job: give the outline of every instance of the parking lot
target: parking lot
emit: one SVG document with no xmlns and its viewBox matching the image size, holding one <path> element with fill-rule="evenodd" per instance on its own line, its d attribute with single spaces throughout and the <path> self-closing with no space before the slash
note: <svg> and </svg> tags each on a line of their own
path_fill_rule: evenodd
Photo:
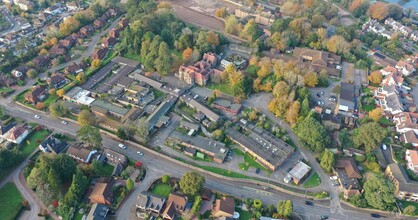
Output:
<svg viewBox="0 0 418 220">
<path fill-rule="evenodd" d="M 325 88 L 324 87 L 308 88 L 311 93 L 311 101 L 315 103 L 315 105 L 320 106 L 325 109 L 330 109 L 332 112 L 335 109 L 338 101 L 338 94 L 334 93 L 333 90 L 335 87 L 340 85 L 340 81 L 329 80 L 329 86 Z"/>
</svg>

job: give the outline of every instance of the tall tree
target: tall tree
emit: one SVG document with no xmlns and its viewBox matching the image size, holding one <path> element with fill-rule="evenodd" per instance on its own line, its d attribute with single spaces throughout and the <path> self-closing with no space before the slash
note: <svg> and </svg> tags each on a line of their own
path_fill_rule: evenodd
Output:
<svg viewBox="0 0 418 220">
<path fill-rule="evenodd" d="M 126 189 L 127 189 L 129 193 L 130 190 L 131 192 L 134 187 L 134 183 L 132 179 L 128 178 L 126 182 Z"/>
<path fill-rule="evenodd" d="M 383 108 L 377 108 L 369 112 L 369 116 L 372 120 L 373 118 L 373 121 L 378 122 L 382 117 L 384 112 Z"/>
<path fill-rule="evenodd" d="M 318 83 L 319 81 L 316 73 L 312 71 L 310 71 L 304 75 L 304 81 L 306 86 L 309 87 L 315 87 Z"/>
<path fill-rule="evenodd" d="M 76 205 L 80 203 L 85 193 L 86 188 L 88 184 L 88 181 L 86 177 L 83 172 L 79 169 L 77 169 L 77 170 L 73 177 L 72 182 L 63 200 L 64 203 L 70 207 Z"/>
<path fill-rule="evenodd" d="M 158 57 L 155 61 L 155 67 L 158 72 L 164 75 L 168 73 L 170 71 L 171 65 L 171 56 L 167 43 L 163 42 L 159 45 Z"/>
<path fill-rule="evenodd" d="M 308 116 L 308 115 L 310 111 L 309 102 L 308 98 L 304 98 L 302 102 L 301 107 L 300 115 L 304 117 Z"/>
<path fill-rule="evenodd" d="M 374 122 L 371 122 L 360 126 L 353 131 L 353 140 L 354 144 L 357 148 L 364 147 L 365 151 L 368 153 L 372 151 L 374 149 L 379 146 L 379 145 L 383 140 L 386 136 L 387 132 L 387 130 L 383 128 L 378 124 Z"/>
<path fill-rule="evenodd" d="M 370 174 L 368 178 L 366 180 L 363 186 L 364 190 L 364 196 L 367 201 L 369 205 L 375 208 L 383 210 L 388 206 L 386 205 L 391 205 L 396 201 L 394 196 L 394 192 L 395 188 L 392 182 L 383 177 L 379 177 L 374 174 Z"/>
<path fill-rule="evenodd" d="M 184 193 L 193 196 L 198 195 L 199 193 L 202 189 L 205 183 L 205 179 L 200 173 L 196 172 L 186 172 L 182 177 L 179 184 L 180 184 L 180 187 Z"/>
<path fill-rule="evenodd" d="M 286 114 L 286 120 L 293 126 L 296 122 L 299 117 L 300 105 L 301 104 L 297 101 L 294 101 L 290 106 Z"/>
<path fill-rule="evenodd" d="M 389 14 L 389 9 L 388 4 L 387 4 L 383 2 L 377 2 L 371 5 L 370 6 L 368 10 L 369 15 L 374 19 L 381 20 L 385 19 Z"/>
<path fill-rule="evenodd" d="M 372 83 L 376 84 L 380 84 L 382 81 L 382 73 L 379 70 L 371 72 L 368 78 Z"/>
<path fill-rule="evenodd" d="M 61 117 L 68 113 L 67 112 L 68 110 L 63 101 L 59 101 L 61 102 L 55 102 L 50 104 L 49 109 L 50 112 L 52 116 L 57 118 L 60 117 Z"/>
<path fill-rule="evenodd" d="M 137 128 L 136 133 L 139 137 L 145 143 L 147 143 L 149 139 L 149 135 L 148 124 L 146 122 L 145 118 L 141 118 L 138 122 L 137 124 Z"/>
<path fill-rule="evenodd" d="M 77 121 L 78 121 L 78 125 L 79 124 L 82 126 L 88 125 L 92 125 L 95 124 L 96 120 L 95 119 L 95 115 L 89 110 L 85 110 L 87 109 L 83 110 L 79 113 Z"/>
<path fill-rule="evenodd" d="M 311 117 L 308 116 L 308 117 L 304 119 L 301 123 L 297 125 L 296 129 L 296 133 L 300 139 L 300 140 L 305 146 L 311 150 L 316 152 L 320 152 L 326 148 L 329 145 L 330 141 L 328 134 L 325 129 L 315 118 Z"/>
<path fill-rule="evenodd" d="M 328 173 L 330 173 L 334 164 L 335 160 L 334 155 L 335 154 L 327 149 L 322 153 L 322 155 L 320 161 L 320 165 L 323 170 Z"/>
<path fill-rule="evenodd" d="M 87 125 L 83 126 L 77 131 L 77 134 L 80 140 L 84 141 L 94 148 L 97 148 L 101 146 L 102 144 L 102 138 L 100 132 L 98 128 Z"/>
<path fill-rule="evenodd" d="M 291 200 L 286 200 L 282 201 L 279 201 L 277 207 L 277 212 L 278 216 L 276 217 L 290 218 L 293 213 L 293 205 Z"/>
</svg>

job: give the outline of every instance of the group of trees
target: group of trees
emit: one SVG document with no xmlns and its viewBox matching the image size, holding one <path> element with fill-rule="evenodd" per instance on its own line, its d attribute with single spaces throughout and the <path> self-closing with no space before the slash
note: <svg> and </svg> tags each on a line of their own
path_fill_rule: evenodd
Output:
<svg viewBox="0 0 418 220">
<path fill-rule="evenodd" d="M 334 167 L 335 157 L 334 153 L 326 149 L 322 154 L 320 158 L 320 165 L 323 170 L 328 173 L 330 173 L 332 170 L 333 165 Z"/>
<path fill-rule="evenodd" d="M 246 97 L 251 93 L 253 85 L 253 83 L 252 79 L 244 74 L 240 71 L 236 69 L 235 65 L 229 64 L 225 69 L 220 75 L 221 76 L 214 76 L 220 78 L 213 81 L 217 82 L 221 82 L 229 85 L 232 89 L 233 94 L 236 98 L 240 98 L 241 99 Z"/>
<path fill-rule="evenodd" d="M 309 149 L 315 152 L 322 152 L 331 142 L 330 138 L 326 130 L 325 129 L 318 120 L 311 116 L 308 116 L 296 126 L 295 130 L 302 144 Z"/>
<path fill-rule="evenodd" d="M 364 149 L 366 153 L 369 153 L 381 144 L 383 140 L 387 135 L 387 130 L 381 127 L 378 123 L 374 122 L 368 122 L 353 130 L 353 137 L 352 135 L 354 145 L 355 147 Z"/>
<path fill-rule="evenodd" d="M 203 188 L 203 187 L 205 183 L 205 179 L 200 173 L 196 172 L 186 172 L 182 177 L 179 183 L 181 188 L 182 192 L 193 197 L 199 194 Z"/>
<path fill-rule="evenodd" d="M 132 0 L 127 2 L 127 18 L 131 20 L 131 25 L 123 31 L 120 38 L 121 42 L 118 46 L 116 50 L 131 54 L 138 55 L 146 69 L 151 71 L 155 70 L 162 74 L 167 74 L 173 67 L 177 67 L 184 62 L 194 61 L 198 60 L 203 53 L 211 51 L 219 51 L 221 45 L 227 41 L 214 32 L 201 30 L 194 32 L 181 21 L 172 14 L 167 7 L 157 7 L 154 1 L 146 0 L 144 1 Z M 173 49 L 183 54 L 183 59 L 172 53 Z"/>
<path fill-rule="evenodd" d="M 73 175 L 76 171 L 76 164 L 74 160 L 66 154 L 52 155 L 47 155 L 43 154 L 37 158 L 37 159 L 34 167 L 27 178 L 27 183 L 30 188 L 35 190 L 36 195 L 41 199 L 44 203 L 49 204 L 55 199 L 60 197 L 62 190 L 63 185 L 68 183 L 72 180 Z"/>
<path fill-rule="evenodd" d="M 254 19 L 250 19 L 244 26 L 238 22 L 237 18 L 233 15 L 230 15 L 230 16 L 226 18 L 225 27 L 225 32 L 229 34 L 235 35 L 243 38 L 251 42 L 253 42 L 259 38 L 262 34 L 262 30 L 259 28 Z"/>
<path fill-rule="evenodd" d="M 85 142 L 90 146 L 94 148 L 99 148 L 102 144 L 102 137 L 98 128 L 88 125 L 84 125 L 77 131 L 77 135 L 80 140 Z"/>
<path fill-rule="evenodd" d="M 72 181 L 70 186 L 68 190 L 63 199 L 60 200 L 58 209 L 60 213 L 69 213 L 71 207 L 74 207 L 80 204 L 84 195 L 89 182 L 87 177 L 85 175 L 82 170 L 77 168 L 74 175 L 72 177 Z"/>
<path fill-rule="evenodd" d="M 284 201 L 279 201 L 277 207 L 277 213 L 272 216 L 274 217 L 290 218 L 293 213 L 293 205 L 291 200 L 282 200 Z"/>
<path fill-rule="evenodd" d="M 6 170 L 14 166 L 15 166 L 22 161 L 23 157 L 22 153 L 16 149 L 17 150 L 10 150 L 3 148 L 1 149 L 0 150 L 0 174 L 1 174 Z"/>
</svg>

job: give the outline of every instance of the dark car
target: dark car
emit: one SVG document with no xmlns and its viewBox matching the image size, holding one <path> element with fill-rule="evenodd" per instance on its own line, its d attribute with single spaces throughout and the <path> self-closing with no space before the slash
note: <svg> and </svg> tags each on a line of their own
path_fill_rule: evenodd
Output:
<svg viewBox="0 0 418 220">
<path fill-rule="evenodd" d="M 144 169 L 144 172 L 140 179 L 141 182 L 146 176 L 146 171 Z"/>
<path fill-rule="evenodd" d="M 316 97 L 321 97 L 319 93 L 315 94 L 318 96 Z"/>
<path fill-rule="evenodd" d="M 306 206 L 307 205 L 312 206 L 314 205 L 313 202 L 309 201 L 305 201 Z"/>
<path fill-rule="evenodd" d="M 371 216 L 375 218 L 380 218 L 381 216 L 380 215 L 375 213 L 371 213 Z"/>
<path fill-rule="evenodd" d="M 325 220 L 329 218 L 327 217 L 329 216 L 323 215 L 319 218 L 322 220 Z"/>
<path fill-rule="evenodd" d="M 286 172 L 287 173 L 289 173 L 292 169 L 293 168 L 289 167 Z"/>
<path fill-rule="evenodd" d="M 257 168 L 255 171 L 255 173 L 258 173 L 256 174 L 260 173 L 260 168 Z"/>
</svg>

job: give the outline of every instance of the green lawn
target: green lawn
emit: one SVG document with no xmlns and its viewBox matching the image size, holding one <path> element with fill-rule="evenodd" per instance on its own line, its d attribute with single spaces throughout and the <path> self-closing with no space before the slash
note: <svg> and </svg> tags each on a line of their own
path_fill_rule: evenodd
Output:
<svg viewBox="0 0 418 220">
<path fill-rule="evenodd" d="M 82 218 L 84 214 L 85 213 L 79 213 L 79 211 L 76 211 L 74 215 L 73 220 L 82 220 Z"/>
<path fill-rule="evenodd" d="M 172 187 L 171 187 L 167 184 L 160 183 L 152 186 L 151 192 L 157 195 L 163 196 L 163 197 L 167 198 L 171 192 L 172 191 Z"/>
<path fill-rule="evenodd" d="M 230 85 L 231 84 L 225 83 L 218 83 L 220 84 L 209 83 L 206 87 L 213 90 L 218 90 L 222 92 L 230 95 L 234 95 L 232 88 Z"/>
<path fill-rule="evenodd" d="M 184 104 L 185 105 L 180 105 L 179 108 L 180 110 L 187 114 L 191 116 L 193 116 L 193 113 L 194 115 L 196 111 L 193 109 L 189 107 Z"/>
<path fill-rule="evenodd" d="M 153 91 L 155 99 L 156 99 L 165 95 L 165 93 L 160 91 L 161 90 L 154 89 Z"/>
<path fill-rule="evenodd" d="M 0 189 L 0 219 L 5 220 L 14 220 L 19 213 L 23 199 L 20 193 L 16 187 L 13 183 L 6 183 L 3 188 Z"/>
<path fill-rule="evenodd" d="M 104 163 L 101 175 L 99 176 L 111 176 L 113 172 L 114 168 L 115 167 L 107 163 Z"/>
<path fill-rule="evenodd" d="M 265 171 L 268 172 L 268 171 L 265 167 L 260 164 L 250 155 L 241 151 L 240 149 L 236 148 L 234 148 L 234 151 L 237 156 L 242 156 L 244 159 L 244 163 L 240 163 L 239 165 L 240 169 L 244 170 L 248 170 L 249 167 L 260 168 L 260 169 Z"/>
<path fill-rule="evenodd" d="M 238 209 L 237 207 L 236 211 L 240 214 L 240 218 L 238 219 L 243 220 L 250 220 L 251 218 L 251 213 L 248 211 L 243 211 L 242 209 Z"/>
<path fill-rule="evenodd" d="M 316 172 L 311 176 L 311 177 L 304 182 L 303 187 L 305 188 L 309 188 L 317 186 L 321 183 L 321 180 Z"/>
<path fill-rule="evenodd" d="M 418 203 L 414 202 L 410 202 L 401 200 L 398 200 L 397 202 L 402 204 L 402 210 L 408 206 L 411 205 L 415 207 L 416 207 L 416 209 L 414 215 L 417 216 L 418 214 Z"/>
<path fill-rule="evenodd" d="M 139 55 L 135 54 L 132 54 L 128 53 L 124 55 L 123 56 L 123 57 L 134 60 L 140 62 L 141 62 L 141 59 Z"/>
<path fill-rule="evenodd" d="M 49 134 L 50 133 L 46 130 L 41 130 L 39 131 L 33 131 L 29 136 L 26 141 L 23 141 L 22 144 L 21 150 L 25 157 L 29 156 L 35 149 Z"/>
<path fill-rule="evenodd" d="M 55 102 L 60 98 L 56 95 L 48 95 L 48 96 L 44 101 L 45 107 L 48 108 L 48 107 L 51 103 Z"/>
</svg>

